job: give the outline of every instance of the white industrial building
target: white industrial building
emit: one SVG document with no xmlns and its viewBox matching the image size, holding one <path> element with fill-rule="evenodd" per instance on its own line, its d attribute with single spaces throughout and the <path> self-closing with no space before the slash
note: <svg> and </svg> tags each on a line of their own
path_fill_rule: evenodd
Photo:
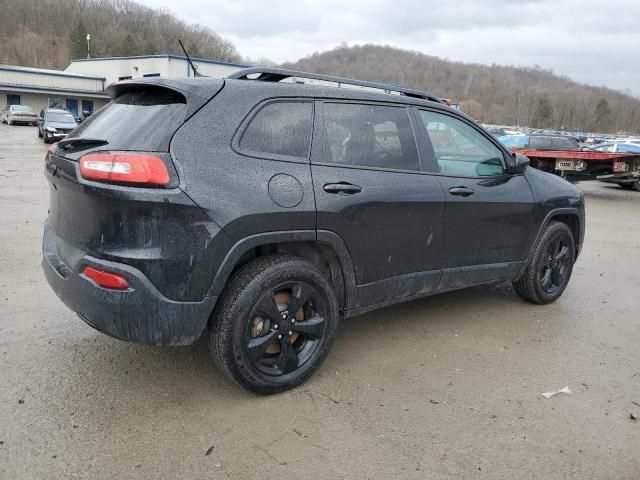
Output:
<svg viewBox="0 0 640 480">
<path fill-rule="evenodd" d="M 165 54 L 163 55 L 149 55 L 125 57 L 111 57 L 93 58 L 72 60 L 66 68 L 64 72 L 87 75 L 97 75 L 106 79 L 106 85 L 121 80 L 149 77 L 193 77 L 193 72 L 185 56 Z M 246 65 L 196 58 L 191 58 L 198 72 L 204 76 L 222 78 L 248 66 Z"/>
<path fill-rule="evenodd" d="M 194 74 L 185 56 L 167 54 L 124 57 L 115 57 L 93 58 L 73 60 L 63 71 L 4 65 L 0 65 L 0 110 L 7 105 L 23 105 L 30 106 L 37 112 L 46 107 L 58 107 L 68 109 L 74 116 L 79 117 L 85 112 L 93 112 L 108 102 L 110 98 L 104 91 L 107 86 L 120 80 L 150 77 L 190 77 Z M 248 66 L 219 61 L 196 58 L 192 60 L 198 72 L 205 76 L 222 78 Z"/>
<path fill-rule="evenodd" d="M 104 92 L 106 79 L 101 76 L 79 74 L 61 71 L 5 65 L 0 65 L 0 109 L 7 105 L 24 105 L 32 107 L 36 112 L 45 107 L 54 106 L 66 108 L 76 116 L 81 115 L 83 111 L 92 111 L 99 108 L 108 101 L 108 96 Z"/>
</svg>

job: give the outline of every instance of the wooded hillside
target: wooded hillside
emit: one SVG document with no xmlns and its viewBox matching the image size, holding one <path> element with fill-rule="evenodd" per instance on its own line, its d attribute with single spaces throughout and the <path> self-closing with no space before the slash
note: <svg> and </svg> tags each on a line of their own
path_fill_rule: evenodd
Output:
<svg viewBox="0 0 640 480">
<path fill-rule="evenodd" d="M 640 100 L 609 89 L 582 85 L 539 68 L 520 68 L 457 63 L 416 52 L 375 45 L 351 46 L 343 45 L 330 51 L 314 54 L 284 67 L 320 73 L 393 83 L 425 90 L 460 103 L 464 111 L 482 122 L 579 131 L 612 132 L 623 131 L 640 133 Z M 45 68 L 63 69 L 72 58 L 85 58 L 87 54 L 86 35 L 91 34 L 91 55 L 95 57 L 174 53 L 181 54 L 177 39 L 182 39 L 191 56 L 236 62 L 243 61 L 234 46 L 206 27 L 187 24 L 177 19 L 171 11 L 147 8 L 130 0 L 0 0 L 0 63 Z M 258 64 L 268 64 L 268 60 L 258 60 Z"/>
<path fill-rule="evenodd" d="M 464 111 L 482 122 L 577 131 L 614 132 L 619 131 L 640 132 L 640 100 L 625 94 L 605 88 L 586 86 L 539 68 L 520 68 L 458 63 L 419 53 L 386 46 L 366 45 L 349 47 L 344 45 L 330 51 L 314 54 L 284 67 L 319 73 L 392 83 L 429 91 L 433 94 L 460 102 Z"/>
<path fill-rule="evenodd" d="M 241 59 L 233 44 L 225 40 L 209 29 L 196 25 L 189 25 L 177 19 L 172 12 L 148 8 L 127 0 L 0 0 L 0 63 L 45 68 L 63 69 L 73 58 L 85 58 L 87 54 L 87 32 L 91 35 L 90 48 L 92 57 L 174 53 L 182 54 L 177 39 L 182 39 L 191 56 L 231 61 L 237 61 Z"/>
</svg>

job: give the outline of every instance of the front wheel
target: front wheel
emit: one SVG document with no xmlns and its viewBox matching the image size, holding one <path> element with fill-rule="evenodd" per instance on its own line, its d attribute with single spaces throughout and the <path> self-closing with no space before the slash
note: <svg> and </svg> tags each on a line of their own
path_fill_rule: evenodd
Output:
<svg viewBox="0 0 640 480">
<path fill-rule="evenodd" d="M 238 271 L 231 280 L 214 312 L 210 334 L 210 347 L 213 357 L 226 375 L 248 389 L 258 393 L 269 394 L 283 391 L 301 384 L 315 372 L 325 359 L 336 336 L 339 323 L 338 303 L 333 288 L 318 268 L 301 258 L 285 255 L 270 255 L 255 260 Z"/>
<path fill-rule="evenodd" d="M 519 296 L 530 302 L 540 304 L 547 304 L 553 302 L 562 295 L 570 279 L 575 259 L 575 244 L 572 232 L 565 223 L 553 222 L 547 226 L 530 259 L 527 267 L 523 276 L 512 284 Z"/>
</svg>

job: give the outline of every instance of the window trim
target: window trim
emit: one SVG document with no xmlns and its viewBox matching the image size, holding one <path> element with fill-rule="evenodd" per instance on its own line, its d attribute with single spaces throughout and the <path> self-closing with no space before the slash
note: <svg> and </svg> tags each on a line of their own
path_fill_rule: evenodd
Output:
<svg viewBox="0 0 640 480">
<path fill-rule="evenodd" d="M 440 109 L 414 105 L 415 110 L 420 121 L 419 123 L 428 144 L 430 160 L 429 164 L 432 169 L 438 168 L 436 170 L 427 172 L 433 175 L 452 178 L 477 179 L 497 179 L 517 175 L 510 172 L 511 164 L 509 160 L 511 156 L 509 152 L 491 135 L 486 132 L 473 122 L 461 115 L 452 114 L 451 112 Z M 498 175 L 476 176 L 468 176 L 447 174 L 439 171 L 439 165 L 435 156 L 435 152 L 426 126 L 420 115 L 420 111 L 427 111 L 451 117 L 458 120 L 474 129 L 496 147 L 502 154 L 504 173 Z"/>
<path fill-rule="evenodd" d="M 409 104 L 378 101 L 351 99 L 329 98 L 316 98 L 316 103 L 314 127 L 314 134 L 313 138 L 318 141 L 312 142 L 312 146 L 311 165 L 326 166 L 332 167 L 395 173 L 404 173 L 424 175 L 426 172 L 422 170 L 422 154 L 421 149 L 418 143 L 418 133 L 416 129 L 415 121 L 411 114 L 410 109 L 413 105 Z M 325 109 L 323 104 L 330 103 L 351 104 L 400 108 L 404 110 L 409 122 L 415 146 L 418 163 L 418 169 L 414 170 L 400 169 L 388 167 L 379 167 L 363 165 L 353 165 L 324 161 L 324 147 L 326 140 Z"/>
<path fill-rule="evenodd" d="M 314 141 L 315 109 L 315 103 L 313 98 L 305 97 L 278 97 L 266 99 L 261 101 L 253 107 L 240 123 L 233 136 L 231 142 L 231 149 L 236 153 L 245 157 L 270 160 L 282 161 L 296 163 L 309 163 Z M 307 103 L 311 104 L 311 132 L 309 146 L 305 157 L 277 154 L 240 148 L 240 142 L 242 137 L 250 124 L 263 108 L 264 108 L 274 103 Z"/>
</svg>

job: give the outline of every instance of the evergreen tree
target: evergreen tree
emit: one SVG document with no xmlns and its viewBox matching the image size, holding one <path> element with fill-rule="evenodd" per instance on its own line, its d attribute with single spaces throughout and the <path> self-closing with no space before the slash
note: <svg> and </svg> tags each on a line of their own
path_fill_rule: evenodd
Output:
<svg viewBox="0 0 640 480">
<path fill-rule="evenodd" d="M 142 53 L 136 41 L 131 34 L 127 34 L 118 45 L 116 49 L 116 55 L 121 56 L 129 56 L 138 55 Z"/>
<path fill-rule="evenodd" d="M 598 103 L 596 106 L 594 116 L 594 123 L 597 130 L 602 132 L 607 131 L 610 126 L 611 120 L 611 110 L 609 104 L 607 100 L 603 98 Z"/>
<path fill-rule="evenodd" d="M 547 127 L 551 124 L 553 113 L 553 108 L 551 103 L 549 99 L 546 95 L 541 95 L 538 100 L 534 115 L 533 114 L 532 123 L 537 127 L 535 128 Z"/>
<path fill-rule="evenodd" d="M 70 33 L 69 40 L 69 46 L 70 58 L 71 60 L 85 58 L 87 55 L 87 42 L 86 38 L 87 34 L 87 30 L 82 22 L 77 22 L 72 29 Z"/>
</svg>

